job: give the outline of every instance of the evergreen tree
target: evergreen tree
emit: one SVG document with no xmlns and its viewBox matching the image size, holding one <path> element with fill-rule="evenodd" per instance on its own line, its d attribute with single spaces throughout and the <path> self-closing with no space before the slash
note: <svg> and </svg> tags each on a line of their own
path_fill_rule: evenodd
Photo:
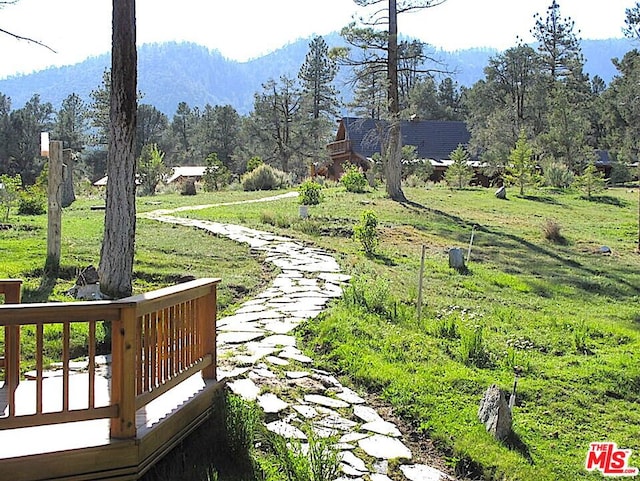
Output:
<svg viewBox="0 0 640 481">
<path fill-rule="evenodd" d="M 63 100 L 61 107 L 57 113 L 56 120 L 53 132 L 53 137 L 57 140 L 62 140 L 65 148 L 69 148 L 76 152 L 80 152 L 85 148 L 88 135 L 88 108 L 85 102 L 81 99 L 79 95 L 73 93 Z"/>
<path fill-rule="evenodd" d="M 143 147 L 137 165 L 137 179 L 139 183 L 139 188 L 142 195 L 154 195 L 158 184 L 162 181 L 166 179 L 170 172 L 170 168 L 164 162 L 165 153 L 160 150 L 157 144 L 148 144 Z"/>
<path fill-rule="evenodd" d="M 557 0 L 553 0 L 547 11 L 547 15 L 544 20 L 539 13 L 534 16 L 535 26 L 531 32 L 538 43 L 538 48 L 545 69 L 552 82 L 571 77 L 579 78 L 582 74 L 582 68 L 584 63 L 579 40 L 574 32 L 575 22 L 570 18 L 561 18 L 560 7 Z"/>
<path fill-rule="evenodd" d="M 450 187 L 461 189 L 468 186 L 474 175 L 473 167 L 469 163 L 470 155 L 462 145 L 459 145 L 450 155 L 452 163 L 447 169 L 445 176 L 445 180 Z"/>
<path fill-rule="evenodd" d="M 540 179 L 536 171 L 537 167 L 533 157 L 533 149 L 528 140 L 523 128 L 519 135 L 514 148 L 510 153 L 505 179 L 510 183 L 518 186 L 520 195 L 523 196 L 525 187 L 536 184 Z"/>
<path fill-rule="evenodd" d="M 335 78 L 337 73 L 336 61 L 329 57 L 328 47 L 323 37 L 318 36 L 313 38 L 309 45 L 309 49 L 304 62 L 299 71 L 298 76 L 301 82 L 303 96 L 307 99 L 312 119 L 316 120 L 323 116 L 331 118 L 336 115 L 338 111 L 337 92 L 333 84 Z"/>
<path fill-rule="evenodd" d="M 191 164 L 196 141 L 196 133 L 199 121 L 199 110 L 196 108 L 192 109 L 186 102 L 180 102 L 174 115 L 170 127 L 175 146 L 174 163 L 178 165 Z"/>
</svg>

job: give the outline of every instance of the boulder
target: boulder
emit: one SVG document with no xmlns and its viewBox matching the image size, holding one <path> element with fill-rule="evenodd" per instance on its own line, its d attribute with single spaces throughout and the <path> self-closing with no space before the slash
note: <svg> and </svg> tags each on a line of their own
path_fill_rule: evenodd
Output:
<svg viewBox="0 0 640 481">
<path fill-rule="evenodd" d="M 497 440 L 504 440 L 511 434 L 512 420 L 511 411 L 508 405 L 505 394 L 499 389 L 497 385 L 493 384 L 486 391 L 480 403 L 478 414 L 479 419 L 485 426 L 488 432 L 492 434 Z"/>
<path fill-rule="evenodd" d="M 501 186 L 498 190 L 496 190 L 495 194 L 494 194 L 496 198 L 501 199 L 506 199 L 507 197 L 507 193 L 506 188 L 505 186 Z"/>
<path fill-rule="evenodd" d="M 464 255 L 462 249 L 457 247 L 449 249 L 449 267 L 453 268 L 460 272 L 465 271 L 465 266 Z"/>
</svg>

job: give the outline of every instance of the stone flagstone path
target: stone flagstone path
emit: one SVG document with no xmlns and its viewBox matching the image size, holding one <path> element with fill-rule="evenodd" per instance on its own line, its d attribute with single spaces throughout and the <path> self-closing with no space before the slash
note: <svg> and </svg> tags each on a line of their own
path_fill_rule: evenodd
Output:
<svg viewBox="0 0 640 481">
<path fill-rule="evenodd" d="M 312 359 L 298 349 L 292 331 L 301 323 L 315 318 L 326 306 L 330 300 L 341 296 L 343 284 L 349 281 L 349 276 L 340 273 L 340 267 L 334 258 L 322 250 L 305 246 L 295 240 L 240 226 L 171 216 L 176 210 L 195 210 L 191 207 L 172 210 L 158 210 L 140 215 L 158 221 L 194 227 L 247 244 L 253 249 L 266 252 L 266 260 L 280 268 L 281 272 L 269 288 L 241 306 L 233 315 L 218 320 L 218 378 L 227 380 L 228 387 L 244 399 L 254 401 L 264 410 L 268 429 L 290 439 L 307 440 L 302 428 L 308 426 L 320 437 L 337 436 L 341 459 L 341 481 L 389 481 L 388 460 L 395 458 L 405 458 L 399 469 L 409 481 L 436 481 L 453 479 L 441 471 L 423 464 L 411 464 L 412 453 L 403 441 L 401 433 L 394 424 L 386 421 L 355 392 L 341 384 L 331 373 L 314 368 Z M 369 458 L 363 459 L 357 455 L 363 451 Z M 265 200 L 283 198 L 278 195 Z"/>
</svg>

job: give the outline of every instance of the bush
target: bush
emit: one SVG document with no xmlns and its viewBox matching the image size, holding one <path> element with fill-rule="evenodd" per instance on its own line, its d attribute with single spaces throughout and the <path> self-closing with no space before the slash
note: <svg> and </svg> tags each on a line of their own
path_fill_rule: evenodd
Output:
<svg viewBox="0 0 640 481">
<path fill-rule="evenodd" d="M 320 184 L 312 180 L 307 180 L 299 186 L 298 190 L 300 194 L 299 202 L 303 205 L 317 205 L 321 202 L 322 192 L 321 193 L 322 188 Z"/>
<path fill-rule="evenodd" d="M 361 220 L 359 223 L 354 226 L 354 236 L 356 240 L 360 241 L 367 256 L 369 256 L 373 254 L 378 243 L 378 236 L 377 227 L 378 221 L 375 212 L 368 210 L 362 213 Z"/>
<path fill-rule="evenodd" d="M 352 165 L 347 165 L 344 173 L 340 179 L 340 182 L 345 188 L 348 192 L 359 193 L 364 193 L 366 190 L 368 184 L 365 176 L 357 167 Z"/>
<path fill-rule="evenodd" d="M 468 366 L 475 366 L 480 368 L 489 366 L 490 362 L 490 356 L 483 338 L 482 327 L 476 325 L 473 329 L 469 329 L 462 332 L 460 349 L 461 361 Z"/>
<path fill-rule="evenodd" d="M 262 164 L 250 172 L 245 173 L 242 177 L 241 181 L 244 191 L 275 190 L 286 187 L 290 185 L 290 180 L 288 174 L 272 167 L 266 164 Z"/>
<path fill-rule="evenodd" d="M 544 181 L 545 185 L 556 188 L 565 188 L 570 187 L 574 180 L 573 174 L 564 163 L 557 162 L 550 162 L 544 169 Z"/>
<path fill-rule="evenodd" d="M 261 165 L 265 164 L 259 156 L 254 156 L 247 161 L 246 168 L 246 172 L 250 172 L 254 170 Z"/>
<path fill-rule="evenodd" d="M 47 213 L 47 199 L 44 193 L 39 188 L 30 187 L 20 192 L 18 208 L 18 214 L 23 215 L 41 215 Z"/>
<path fill-rule="evenodd" d="M 566 240 L 561 233 L 561 226 L 555 220 L 549 219 L 542 225 L 543 234 L 544 238 L 554 243 L 559 244 L 565 244 Z"/>
</svg>

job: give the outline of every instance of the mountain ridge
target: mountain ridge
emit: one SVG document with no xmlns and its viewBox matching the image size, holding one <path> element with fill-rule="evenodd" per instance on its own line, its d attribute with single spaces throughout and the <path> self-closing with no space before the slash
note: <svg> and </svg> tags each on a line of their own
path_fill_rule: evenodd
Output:
<svg viewBox="0 0 640 481">
<path fill-rule="evenodd" d="M 227 59 L 218 51 L 191 42 L 173 42 L 146 44 L 138 47 L 138 88 L 144 94 L 141 103 L 151 104 L 170 117 L 175 113 L 178 103 L 183 101 L 192 107 L 202 107 L 208 103 L 212 105 L 231 105 L 243 116 L 252 111 L 254 94 L 261 90 L 261 85 L 270 79 L 277 79 L 283 75 L 295 77 L 304 61 L 311 38 L 294 41 L 266 55 L 245 61 Z M 13 76 L 0 80 L 0 92 L 12 99 L 12 109 L 20 108 L 37 92 L 43 102 L 51 102 L 56 110 L 69 94 L 75 93 L 88 103 L 90 92 L 101 85 L 103 72 L 110 66 L 110 53 L 105 53 L 72 65 L 53 67 L 29 74 Z M 458 73 L 450 76 L 460 85 L 468 87 L 485 76 L 483 72 L 490 58 L 500 53 L 498 49 L 483 47 L 459 50 L 451 52 L 429 46 L 432 54 L 441 60 L 449 70 Z M 582 40 L 582 49 L 586 59 L 585 70 L 592 77 L 597 74 L 608 84 L 617 72 L 610 59 L 616 57 L 620 58 L 634 46 L 630 39 L 607 39 L 603 40 Z M 349 89 L 345 88 L 347 73 L 342 71 L 336 79 L 337 87 L 346 101 L 351 98 Z M 322 36 L 330 48 L 343 43 L 338 33 Z"/>
</svg>

